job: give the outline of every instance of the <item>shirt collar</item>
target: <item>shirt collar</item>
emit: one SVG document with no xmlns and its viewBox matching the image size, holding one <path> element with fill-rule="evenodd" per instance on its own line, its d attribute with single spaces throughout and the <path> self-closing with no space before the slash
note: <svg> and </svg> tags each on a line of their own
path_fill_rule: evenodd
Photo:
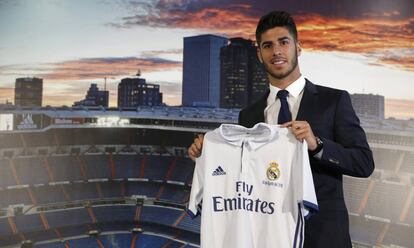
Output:
<svg viewBox="0 0 414 248">
<path fill-rule="evenodd" d="M 254 150 L 267 143 L 275 137 L 278 131 L 270 125 L 265 123 L 259 123 L 251 128 L 247 128 L 239 125 L 229 124 L 222 124 L 219 128 L 219 132 L 222 137 L 226 142 L 236 146 L 242 147 L 244 141 L 245 142 L 248 143 L 250 147 Z"/>
<path fill-rule="evenodd" d="M 286 89 L 289 93 L 289 96 L 294 96 L 292 97 L 297 98 L 304 88 L 305 86 L 306 81 L 304 76 L 302 74 L 298 79 L 289 85 Z M 277 94 L 281 89 L 277 87 L 270 84 L 269 85 L 270 91 L 268 100 L 269 99 L 276 99 Z"/>
</svg>

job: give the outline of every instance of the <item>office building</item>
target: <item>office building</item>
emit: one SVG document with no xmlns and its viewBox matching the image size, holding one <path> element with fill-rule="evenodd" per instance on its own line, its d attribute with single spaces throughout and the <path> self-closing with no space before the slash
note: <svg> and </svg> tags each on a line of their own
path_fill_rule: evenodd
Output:
<svg viewBox="0 0 414 248">
<path fill-rule="evenodd" d="M 185 37 L 184 40 L 183 65 L 183 72 L 182 105 L 187 106 L 200 106 L 219 107 L 220 103 L 220 48 L 226 45 L 228 41 L 227 38 L 214 35 L 199 35 L 201 36 Z"/>
<path fill-rule="evenodd" d="M 156 84 L 147 84 L 145 79 L 137 77 L 138 78 L 126 78 L 122 79 L 118 86 L 118 107 L 121 108 L 143 106 L 157 106 L 162 105 L 162 94 L 160 91 L 160 86 Z"/>
<path fill-rule="evenodd" d="M 24 78 L 17 78 L 15 82 L 15 101 L 14 101 L 16 106 L 42 106 L 43 81 L 43 79 L 39 78 L 34 78 L 26 77 Z"/>
<path fill-rule="evenodd" d="M 379 95 L 367 94 L 352 94 L 351 97 L 352 104 L 357 115 L 360 116 L 376 117 L 380 119 L 384 119 L 384 100 L 385 102 L 384 96 Z"/>
<path fill-rule="evenodd" d="M 257 57 L 256 48 L 253 41 L 240 38 L 232 38 L 227 46 L 221 48 L 220 58 L 221 66 L 221 88 L 220 107 L 227 108 L 242 108 L 259 99 L 268 88 L 268 80 L 266 72 L 263 66 L 259 61 Z"/>
<path fill-rule="evenodd" d="M 108 107 L 109 99 L 109 91 L 105 90 L 99 90 L 99 89 L 96 84 L 91 84 L 91 85 L 87 92 L 85 99 L 82 100 L 74 103 L 73 106 L 102 106 L 107 108 Z"/>
</svg>

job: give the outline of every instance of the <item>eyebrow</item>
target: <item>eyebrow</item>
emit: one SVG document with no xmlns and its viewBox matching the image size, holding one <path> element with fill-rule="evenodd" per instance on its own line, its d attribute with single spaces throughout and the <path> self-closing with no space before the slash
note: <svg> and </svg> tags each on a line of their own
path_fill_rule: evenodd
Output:
<svg viewBox="0 0 414 248">
<path fill-rule="evenodd" d="M 291 40 L 288 36 L 284 36 L 282 37 L 281 37 L 277 39 L 279 42 L 285 40 Z M 261 46 L 265 45 L 269 45 L 273 43 L 272 41 L 263 41 L 261 44 Z"/>
</svg>

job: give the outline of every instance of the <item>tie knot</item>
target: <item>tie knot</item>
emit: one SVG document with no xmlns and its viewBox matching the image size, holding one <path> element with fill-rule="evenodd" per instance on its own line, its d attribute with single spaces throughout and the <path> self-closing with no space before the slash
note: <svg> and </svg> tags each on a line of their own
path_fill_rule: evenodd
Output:
<svg viewBox="0 0 414 248">
<path fill-rule="evenodd" d="M 286 90 L 279 90 L 277 94 L 277 97 L 280 99 L 284 99 L 282 100 L 286 99 L 289 94 L 290 93 Z"/>
</svg>

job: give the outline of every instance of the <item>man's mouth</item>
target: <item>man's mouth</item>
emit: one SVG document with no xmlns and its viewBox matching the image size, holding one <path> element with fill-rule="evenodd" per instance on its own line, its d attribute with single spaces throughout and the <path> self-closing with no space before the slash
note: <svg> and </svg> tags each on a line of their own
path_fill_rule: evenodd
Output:
<svg viewBox="0 0 414 248">
<path fill-rule="evenodd" d="M 275 65 L 281 65 L 287 62 L 285 59 L 274 59 L 270 61 L 272 62 L 271 63 Z"/>
</svg>

